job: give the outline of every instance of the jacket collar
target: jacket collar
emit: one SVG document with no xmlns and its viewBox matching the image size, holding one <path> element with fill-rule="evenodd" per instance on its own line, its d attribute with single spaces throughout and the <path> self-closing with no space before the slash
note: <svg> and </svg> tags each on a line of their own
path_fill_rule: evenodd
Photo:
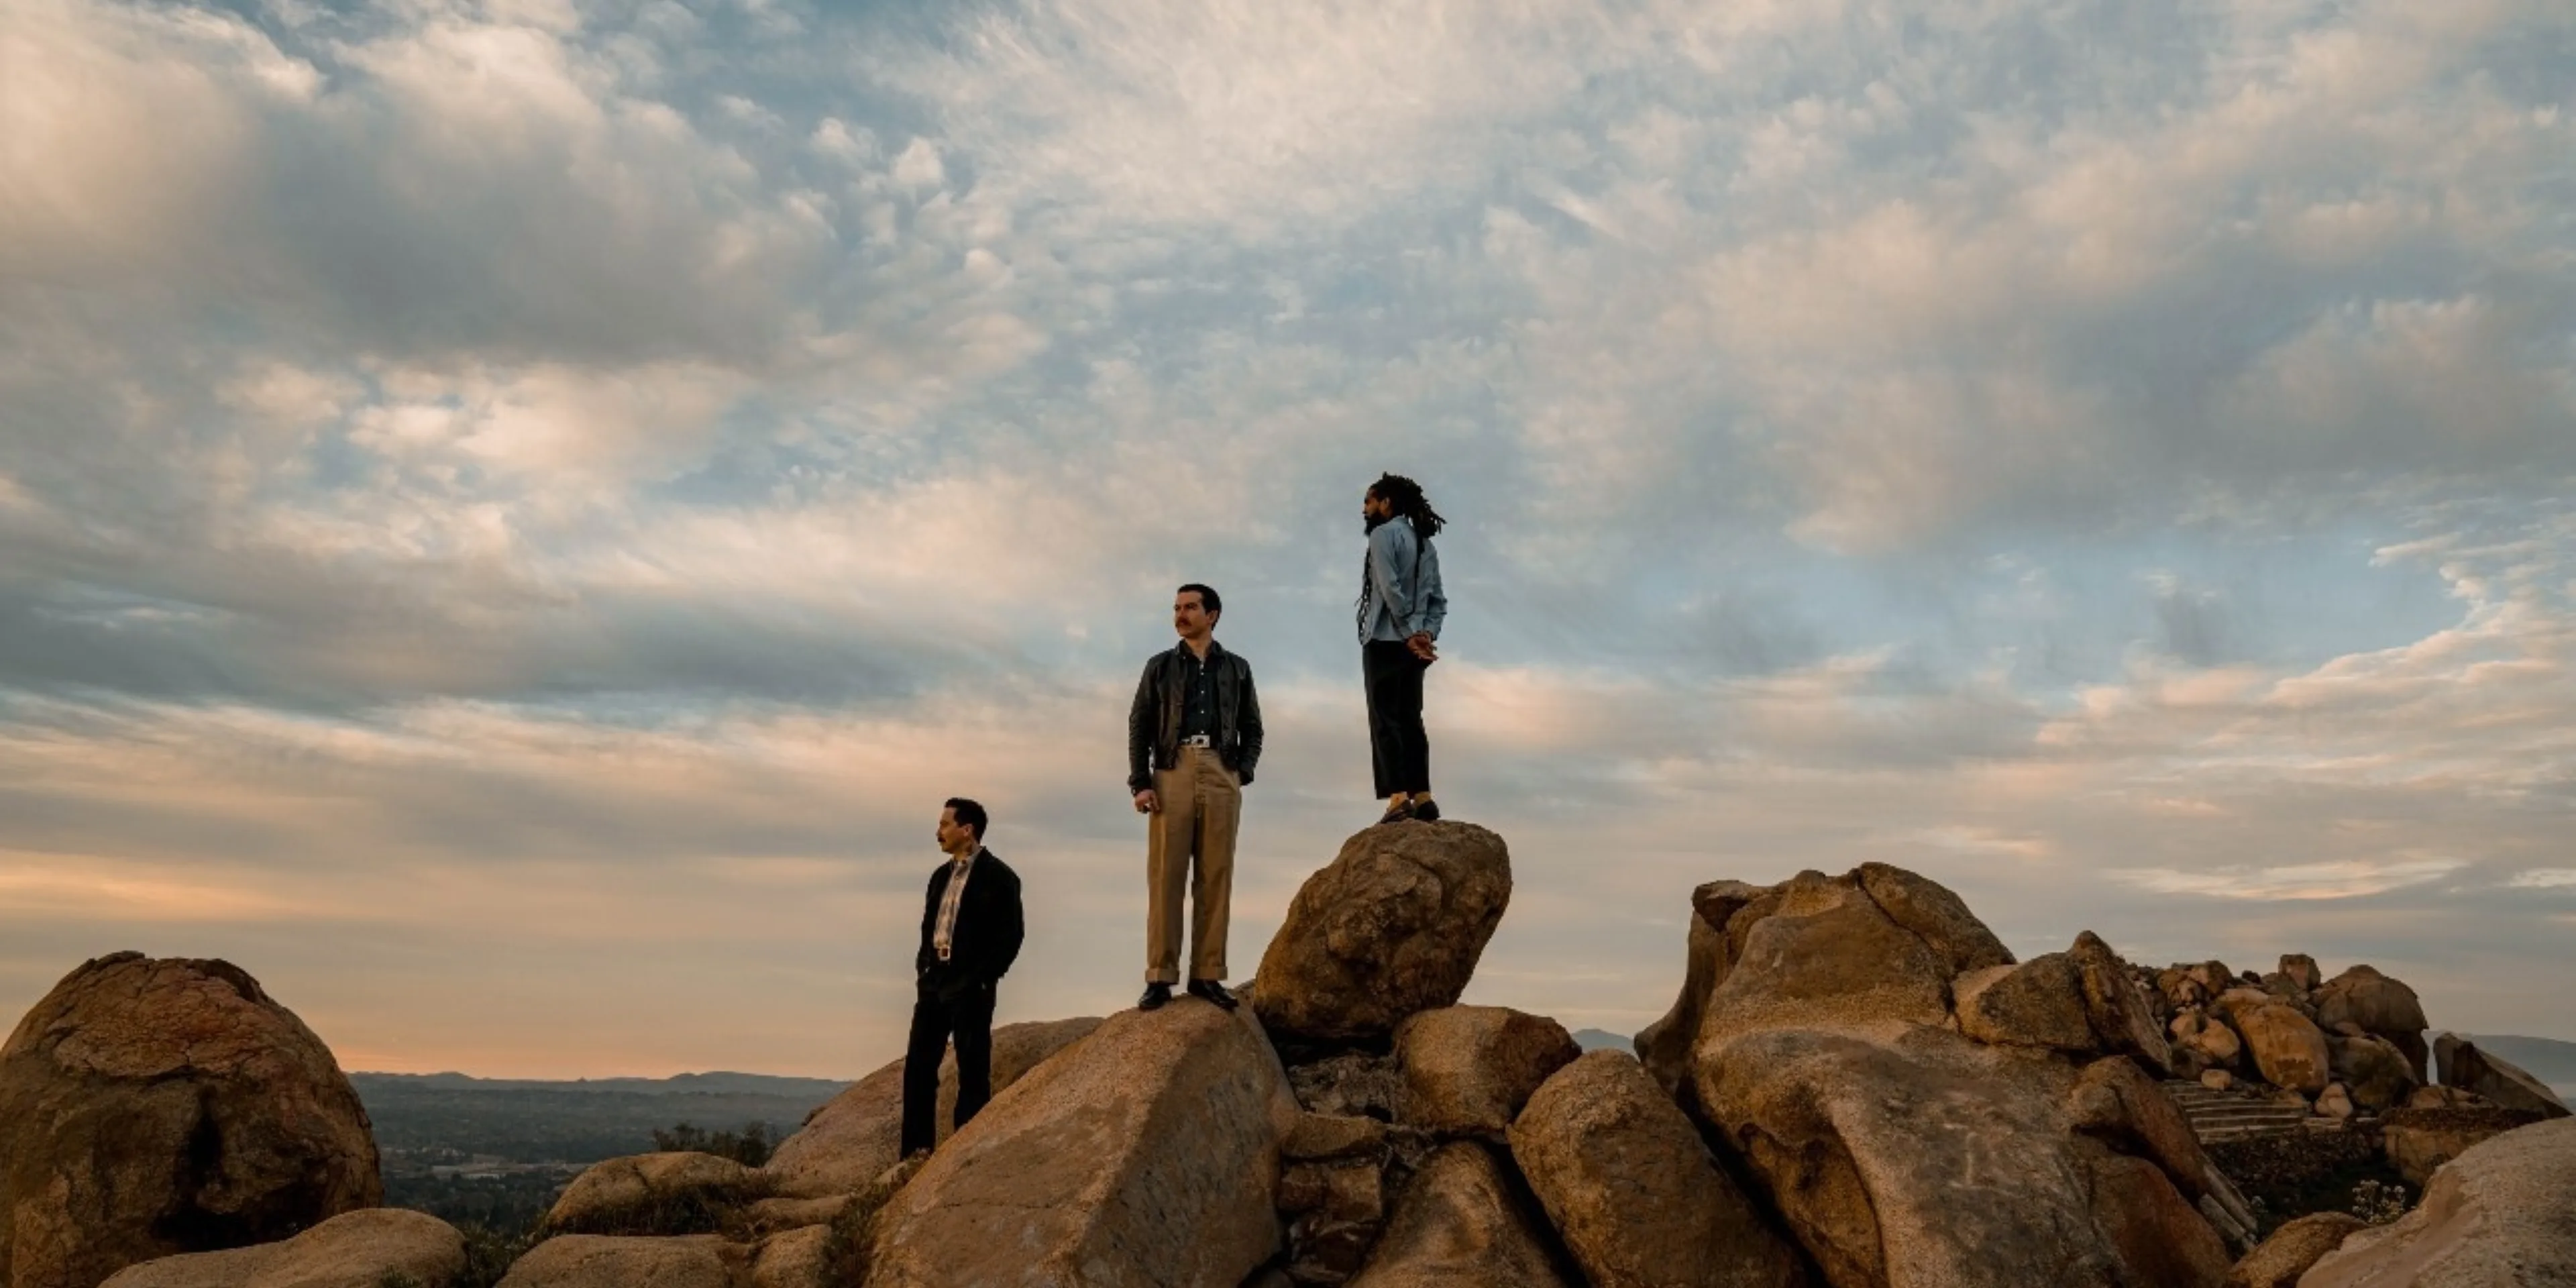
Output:
<svg viewBox="0 0 2576 1288">
<path fill-rule="evenodd" d="M 1211 639 L 1209 651 L 1205 663 L 1212 666 L 1225 652 L 1221 642 Z M 1192 656 L 1186 641 L 1177 641 L 1172 651 L 1173 656 L 1177 658 Z"/>
</svg>

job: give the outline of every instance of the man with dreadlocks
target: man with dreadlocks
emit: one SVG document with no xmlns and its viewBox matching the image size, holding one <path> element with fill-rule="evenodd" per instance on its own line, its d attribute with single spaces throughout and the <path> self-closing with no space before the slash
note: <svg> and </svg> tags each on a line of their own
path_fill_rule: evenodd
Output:
<svg viewBox="0 0 2576 1288">
<path fill-rule="evenodd" d="M 1437 820 L 1441 814 L 1432 797 L 1423 713 L 1425 672 L 1437 658 L 1436 643 L 1447 609 L 1433 540 L 1445 524 L 1414 480 L 1389 473 L 1384 475 L 1366 491 L 1363 507 L 1368 543 L 1357 615 L 1377 794 L 1388 802 L 1381 824 L 1409 819 Z"/>
</svg>

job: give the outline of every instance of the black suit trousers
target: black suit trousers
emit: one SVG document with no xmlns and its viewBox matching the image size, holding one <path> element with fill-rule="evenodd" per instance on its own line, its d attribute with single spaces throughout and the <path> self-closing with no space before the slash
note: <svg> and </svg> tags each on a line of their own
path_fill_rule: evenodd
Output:
<svg viewBox="0 0 2576 1288">
<path fill-rule="evenodd" d="M 1363 645 L 1363 671 L 1377 796 L 1430 791 L 1429 752 L 1423 714 L 1425 673 L 1430 665 L 1414 654 L 1403 641 L 1370 641 Z"/>
<path fill-rule="evenodd" d="M 958 1074 L 952 1129 L 961 1128 L 991 1099 L 991 1025 L 996 999 L 996 985 L 973 981 L 943 981 L 935 974 L 920 981 L 908 1039 L 903 1084 L 901 1150 L 904 1155 L 935 1146 L 938 1073 L 943 1055 L 953 1038 Z"/>
</svg>

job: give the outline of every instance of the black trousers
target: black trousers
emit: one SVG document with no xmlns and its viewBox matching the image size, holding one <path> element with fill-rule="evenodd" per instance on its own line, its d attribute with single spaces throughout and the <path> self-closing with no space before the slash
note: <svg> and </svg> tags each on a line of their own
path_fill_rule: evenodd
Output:
<svg viewBox="0 0 2576 1288">
<path fill-rule="evenodd" d="M 1377 796 L 1430 791 L 1429 754 L 1423 715 L 1425 674 L 1430 664 L 1417 656 L 1402 641 L 1369 641 L 1363 644 L 1363 671 Z"/>
<path fill-rule="evenodd" d="M 991 1024 L 996 998 L 995 986 L 969 981 L 942 981 L 935 975 L 920 982 L 908 1039 L 903 1085 L 901 1152 L 905 1155 L 935 1146 L 938 1075 L 943 1054 L 953 1037 L 958 1074 L 952 1129 L 961 1128 L 990 1100 Z"/>
</svg>

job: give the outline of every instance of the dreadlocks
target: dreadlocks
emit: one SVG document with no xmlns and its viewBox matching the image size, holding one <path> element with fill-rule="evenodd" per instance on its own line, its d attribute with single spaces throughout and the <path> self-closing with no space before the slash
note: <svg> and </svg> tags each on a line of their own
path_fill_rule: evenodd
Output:
<svg viewBox="0 0 2576 1288">
<path fill-rule="evenodd" d="M 1410 478 L 1385 472 L 1369 489 L 1370 494 L 1390 502 L 1395 516 L 1409 521 L 1418 539 L 1427 541 L 1436 536 L 1445 525 L 1445 521 L 1429 504 L 1420 485 Z"/>
</svg>

